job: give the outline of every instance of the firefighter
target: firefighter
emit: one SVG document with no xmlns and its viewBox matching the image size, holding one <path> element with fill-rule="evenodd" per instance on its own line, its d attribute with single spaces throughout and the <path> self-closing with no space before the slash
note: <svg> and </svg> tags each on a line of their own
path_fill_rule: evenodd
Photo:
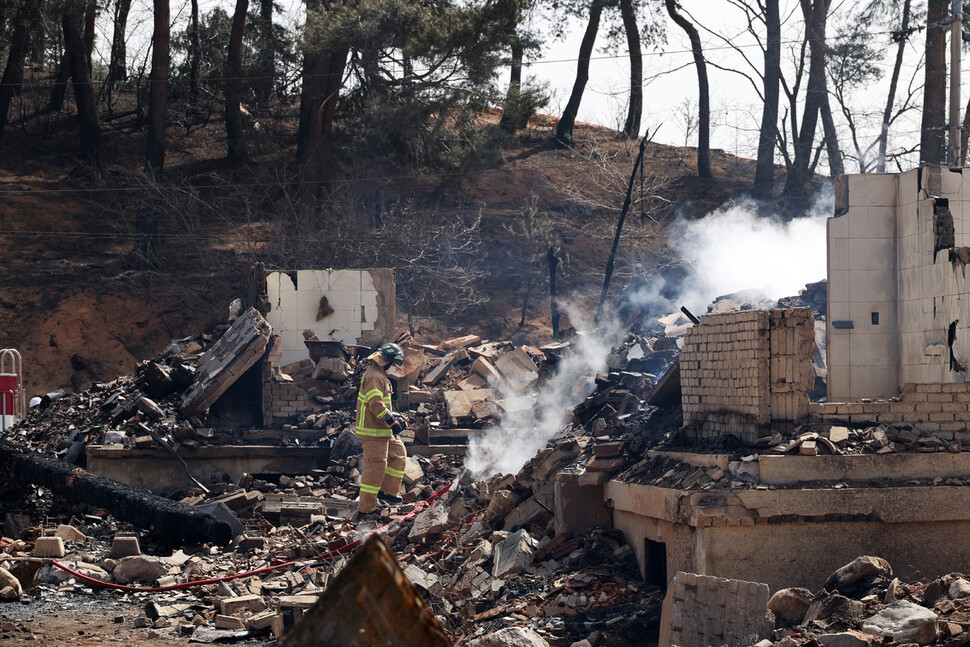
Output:
<svg viewBox="0 0 970 647">
<path fill-rule="evenodd" d="M 405 361 L 401 347 L 393 343 L 383 345 L 367 358 L 370 362 L 362 377 L 358 396 L 355 432 L 363 445 L 363 467 L 361 477 L 357 519 L 379 520 L 378 499 L 390 503 L 400 503 L 404 500 L 398 495 L 406 462 L 405 446 L 398 436 L 403 430 L 403 425 L 391 414 L 391 401 L 392 387 L 385 370 L 392 364 L 399 366 Z"/>
</svg>

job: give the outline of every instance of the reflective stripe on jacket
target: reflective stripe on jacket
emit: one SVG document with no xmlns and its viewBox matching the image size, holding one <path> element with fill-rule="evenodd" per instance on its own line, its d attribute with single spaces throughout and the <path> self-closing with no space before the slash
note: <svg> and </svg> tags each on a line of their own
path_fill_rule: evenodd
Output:
<svg viewBox="0 0 970 647">
<path fill-rule="evenodd" d="M 390 413 L 392 388 L 391 383 L 382 368 L 375 363 L 371 363 L 365 371 L 362 378 L 358 396 L 356 415 L 356 428 L 355 432 L 359 435 L 377 437 L 392 437 L 392 431 L 383 418 L 386 414 Z"/>
</svg>

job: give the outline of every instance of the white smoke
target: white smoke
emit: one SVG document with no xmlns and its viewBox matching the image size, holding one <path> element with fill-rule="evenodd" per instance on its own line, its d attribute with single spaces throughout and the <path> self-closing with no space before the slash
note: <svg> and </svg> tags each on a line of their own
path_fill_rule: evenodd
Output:
<svg viewBox="0 0 970 647">
<path fill-rule="evenodd" d="M 736 201 L 716 210 L 700 220 L 680 221 L 669 244 L 681 257 L 692 262 L 701 280 L 673 298 L 700 313 L 718 296 L 745 290 L 756 290 L 771 300 L 797 295 L 807 284 L 826 278 L 826 221 L 834 210 L 834 191 L 829 183 L 818 195 L 812 206 L 805 215 L 784 221 L 775 213 L 759 213 L 759 205 L 751 200 Z"/>
<path fill-rule="evenodd" d="M 772 300 L 795 295 L 808 284 L 826 278 L 826 219 L 834 210 L 834 193 L 830 186 L 822 191 L 806 215 L 785 221 L 776 214 L 765 215 L 757 203 L 749 200 L 738 201 L 716 210 L 701 220 L 681 220 L 674 227 L 669 246 L 697 270 L 676 280 L 649 279 L 625 295 L 627 300 L 643 310 L 643 317 L 659 317 L 676 311 L 683 305 L 700 315 L 717 296 L 755 289 Z M 543 383 L 533 407 L 507 412 L 499 426 L 470 441 L 464 465 L 479 479 L 498 473 L 515 473 L 543 447 L 564 424 L 571 408 L 583 400 L 593 391 L 595 372 L 605 369 L 609 352 L 621 341 L 623 332 L 617 324 L 609 324 L 589 334 L 576 336 L 555 374 Z M 584 329 L 582 313 L 570 312 L 570 321 L 579 329 Z M 513 399 L 521 395 L 499 387 L 502 398 Z"/>
<path fill-rule="evenodd" d="M 470 438 L 464 465 L 478 478 L 485 478 L 494 474 L 514 474 L 542 448 L 564 424 L 572 407 L 584 400 L 595 388 L 594 378 L 597 372 L 606 368 L 607 359 L 612 347 L 620 341 L 618 326 L 606 324 L 589 334 L 580 334 L 572 338 L 570 346 L 564 354 L 554 374 L 543 382 L 533 406 L 506 412 L 499 426 L 480 436 Z M 569 320 L 578 330 L 592 328 L 580 312 L 569 310 Z M 497 387 L 503 399 L 514 399 L 522 396 L 508 388 Z"/>
</svg>

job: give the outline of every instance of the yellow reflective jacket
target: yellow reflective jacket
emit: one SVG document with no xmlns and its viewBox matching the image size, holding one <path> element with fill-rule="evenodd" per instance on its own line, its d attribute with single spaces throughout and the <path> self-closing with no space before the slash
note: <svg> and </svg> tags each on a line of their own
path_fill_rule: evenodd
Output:
<svg viewBox="0 0 970 647">
<path fill-rule="evenodd" d="M 392 437 L 392 431 L 383 418 L 391 409 L 392 386 L 390 381 L 383 369 L 377 364 L 372 362 L 365 371 L 362 377 L 357 402 L 356 425 L 356 433 L 363 436 L 376 437 Z"/>
</svg>

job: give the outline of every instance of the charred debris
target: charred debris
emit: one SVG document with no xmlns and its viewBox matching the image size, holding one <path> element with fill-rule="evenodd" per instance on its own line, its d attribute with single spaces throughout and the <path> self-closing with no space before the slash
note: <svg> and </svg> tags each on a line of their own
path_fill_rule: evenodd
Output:
<svg viewBox="0 0 970 647">
<path fill-rule="evenodd" d="M 11 573 L 0 597 L 27 601 L 67 595 L 109 596 L 87 579 L 168 590 L 140 593 L 145 612 L 130 621 L 133 629 L 207 641 L 286 636 L 339 576 L 351 577 L 350 548 L 377 530 L 430 615 L 453 643 L 469 644 L 500 632 L 523 633 L 536 644 L 635 645 L 658 625 L 663 591 L 642 581 L 635 558 L 621 533 L 582 511 L 582 523 L 567 520 L 569 501 L 557 495 L 556 482 L 562 474 L 596 485 L 621 472 L 641 468 L 655 475 L 650 449 L 660 443 L 675 444 L 681 422 L 676 360 L 688 320 L 678 312 L 644 328 L 633 325 L 607 356 L 605 369 L 574 385 L 575 402 L 553 438 L 516 473 L 477 479 L 463 467 L 463 452 L 516 408 L 529 405 L 571 351 L 571 340 L 536 347 L 466 335 L 433 344 L 420 344 L 402 336 L 408 359 L 396 378 L 396 407 L 409 422 L 404 437 L 409 449 L 403 505 L 387 510 L 380 528 L 351 523 L 359 472 L 352 426 L 356 379 L 371 348 L 340 346 L 306 360 L 274 369 L 265 359 L 273 354 L 273 333 L 254 309 L 221 329 L 178 341 L 130 374 L 71 395 L 50 394 L 0 444 L 4 522 L 0 551 L 0 577 Z M 202 483 L 192 475 L 192 453 L 209 446 L 267 446 L 329 446 L 329 461 L 303 473 L 249 474 Z M 186 473 L 185 485 L 176 491 L 153 493 L 102 479 L 84 471 L 87 448 L 113 445 L 131 449 L 163 447 Z M 279 429 L 242 429 L 226 425 L 239 385 L 298 384 L 310 411 L 293 411 Z M 255 571 L 260 574 L 216 583 L 193 584 Z M 3 625 L 1 637 L 16 634 L 18 627 Z M 309 354 L 323 342 L 307 336 Z M 74 570 L 74 574 L 51 563 L 52 558 Z M 724 485 L 744 481 L 725 477 Z"/>
</svg>

